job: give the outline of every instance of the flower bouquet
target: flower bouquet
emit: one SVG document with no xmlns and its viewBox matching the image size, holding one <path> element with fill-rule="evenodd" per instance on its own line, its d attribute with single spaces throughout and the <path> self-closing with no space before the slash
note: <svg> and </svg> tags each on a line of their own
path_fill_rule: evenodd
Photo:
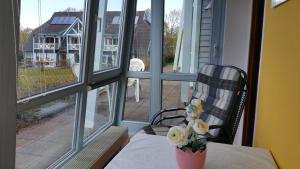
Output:
<svg viewBox="0 0 300 169">
<path fill-rule="evenodd" d="M 188 121 L 188 125 L 186 127 L 178 126 L 171 127 L 167 135 L 167 139 L 171 144 L 176 146 L 176 156 L 177 162 L 180 168 L 181 169 L 202 169 L 205 161 L 206 155 L 206 150 L 207 138 L 209 127 L 205 122 L 200 119 L 200 114 L 204 111 L 201 100 L 197 99 L 193 99 L 190 104 L 186 108 L 186 120 Z"/>
</svg>

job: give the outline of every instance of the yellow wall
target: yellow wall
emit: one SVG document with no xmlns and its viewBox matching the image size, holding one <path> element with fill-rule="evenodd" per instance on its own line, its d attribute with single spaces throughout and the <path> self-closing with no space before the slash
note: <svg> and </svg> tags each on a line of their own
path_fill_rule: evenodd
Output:
<svg viewBox="0 0 300 169">
<path fill-rule="evenodd" d="M 259 147 L 270 149 L 278 165 L 282 169 L 300 169 L 300 0 L 290 0 L 284 4 L 276 8 L 271 8 L 271 0 L 267 0 L 265 22 L 263 47 L 261 71 L 259 91 L 259 98 L 258 107 L 255 145 Z"/>
</svg>

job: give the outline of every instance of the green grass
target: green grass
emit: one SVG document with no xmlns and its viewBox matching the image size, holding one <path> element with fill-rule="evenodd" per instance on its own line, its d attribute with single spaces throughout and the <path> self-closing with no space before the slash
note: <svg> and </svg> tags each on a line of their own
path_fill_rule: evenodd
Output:
<svg viewBox="0 0 300 169">
<path fill-rule="evenodd" d="M 70 67 L 57 67 L 55 68 L 44 68 L 43 72 L 41 68 L 19 68 L 18 70 L 17 85 L 17 92 L 18 98 L 21 98 L 44 92 L 56 88 L 68 85 L 76 82 L 77 80 Z"/>
</svg>

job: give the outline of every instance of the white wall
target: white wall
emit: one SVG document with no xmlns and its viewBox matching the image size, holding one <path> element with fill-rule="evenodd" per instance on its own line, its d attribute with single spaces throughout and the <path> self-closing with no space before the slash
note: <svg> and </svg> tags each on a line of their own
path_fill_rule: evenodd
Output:
<svg viewBox="0 0 300 169">
<path fill-rule="evenodd" d="M 224 30 L 224 44 L 223 48 L 224 52 L 223 59 L 223 64 L 228 65 L 233 65 L 239 67 L 247 72 L 248 60 L 249 49 L 250 35 L 251 26 L 252 4 L 252 0 L 226 0 L 226 10 Z M 238 131 L 235 139 L 234 144 L 241 144 L 242 140 L 242 126 L 243 120 L 242 122 L 243 117 L 242 116 Z"/>
</svg>

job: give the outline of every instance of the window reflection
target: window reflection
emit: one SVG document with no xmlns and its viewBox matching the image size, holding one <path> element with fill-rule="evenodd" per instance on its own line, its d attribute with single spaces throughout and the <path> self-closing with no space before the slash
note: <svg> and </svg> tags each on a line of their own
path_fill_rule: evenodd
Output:
<svg viewBox="0 0 300 169">
<path fill-rule="evenodd" d="M 99 1 L 99 7 L 97 25 L 96 40 L 94 58 L 94 72 L 102 71 L 117 68 L 119 67 L 119 45 L 120 37 L 121 19 L 123 15 L 122 10 L 123 0 L 108 0 L 106 1 Z"/>
<path fill-rule="evenodd" d="M 40 6 L 36 6 L 36 2 L 29 0 L 21 0 L 19 43 L 19 51 L 17 61 L 17 93 L 18 99 L 20 99 L 47 92 L 52 90 L 79 82 L 81 79 L 81 64 L 83 59 L 81 55 L 82 47 L 82 39 L 84 23 L 83 17 L 84 13 L 84 0 L 74 0 L 67 3 L 63 3 L 58 6 L 59 0 L 45 1 L 41 1 Z M 56 8 L 49 8 L 53 6 Z"/>
<path fill-rule="evenodd" d="M 32 108 L 32 109 L 17 113 L 17 118 L 16 122 L 17 126 L 16 141 L 16 169 L 37 169 L 46 168 L 64 155 L 72 150 L 73 139 L 74 123 L 76 107 L 76 94 L 75 94 L 51 102 L 43 105 Z"/>
<path fill-rule="evenodd" d="M 86 112 L 85 123 L 84 138 L 86 138 L 91 135 L 96 131 L 105 127 L 112 122 L 115 102 L 116 91 L 117 87 L 117 83 L 116 82 L 111 84 L 103 86 L 88 92 L 87 103 Z"/>
</svg>

